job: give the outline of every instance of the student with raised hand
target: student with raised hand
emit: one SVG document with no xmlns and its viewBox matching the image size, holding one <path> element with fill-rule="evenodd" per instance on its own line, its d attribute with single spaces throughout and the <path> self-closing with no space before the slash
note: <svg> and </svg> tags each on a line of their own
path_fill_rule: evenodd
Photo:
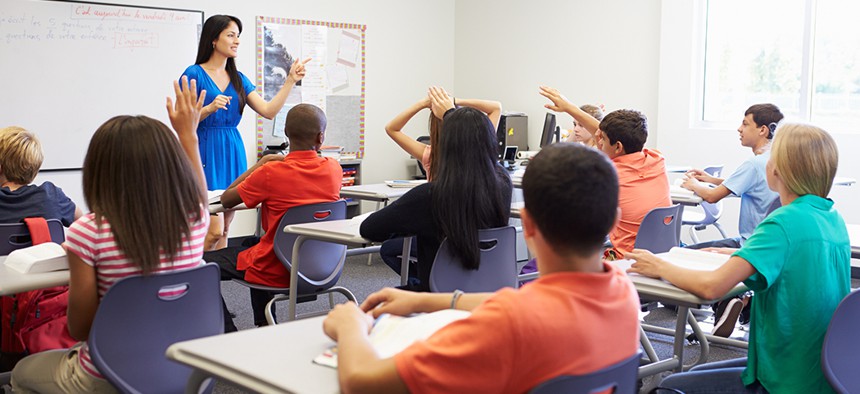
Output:
<svg viewBox="0 0 860 394">
<path fill-rule="evenodd" d="M 337 305 L 322 325 L 326 334 L 338 343 L 338 375 L 342 391 L 352 393 L 412 393 L 434 392 L 457 393 L 489 392 L 522 393 L 547 380 L 563 375 L 587 374 L 617 363 L 635 354 L 639 348 L 638 299 L 634 286 L 621 270 L 602 260 L 602 245 L 606 234 L 617 220 L 618 183 L 613 165 L 596 150 L 572 143 L 558 143 L 544 148 L 527 167 L 523 180 L 525 207 L 521 212 L 524 238 L 536 257 L 541 277 L 521 289 L 502 289 L 495 293 L 471 294 L 414 293 L 389 288 L 370 295 L 360 307 L 352 303 Z M 402 315 L 437 311 L 447 308 L 471 311 L 471 315 L 442 328 L 425 341 L 416 342 L 392 358 L 380 359 L 367 340 L 374 318 L 383 313 Z M 454 120 L 447 117 L 446 125 Z"/>
<path fill-rule="evenodd" d="M 390 205 L 370 215 L 362 224 L 360 230 L 362 237 L 379 242 L 402 236 L 417 236 L 417 272 L 410 289 L 429 291 L 429 276 L 436 253 L 443 239 L 447 237 L 452 246 L 453 253 L 461 258 L 467 268 L 477 268 L 479 255 L 477 240 L 479 230 L 507 225 L 510 213 L 512 186 L 510 177 L 498 162 L 495 127 L 484 113 L 472 107 L 454 108 L 453 98 L 440 89 L 430 89 L 431 109 L 434 115 L 444 120 L 434 151 L 431 182 L 415 187 Z M 399 269 L 399 261 L 393 268 Z"/>
<path fill-rule="evenodd" d="M 751 149 L 754 155 L 743 163 L 726 179 L 714 177 L 699 169 L 689 171 L 682 187 L 692 191 L 710 203 L 715 203 L 730 195 L 739 196 L 741 200 L 738 229 L 741 236 L 687 246 L 691 248 L 720 247 L 739 248 L 753 232 L 755 228 L 768 214 L 773 204 L 780 196 L 768 187 L 765 167 L 770 156 L 771 142 L 777 125 L 784 117 L 778 107 L 772 104 L 766 103 L 753 105 L 746 110 L 742 123 L 738 130 L 741 145 Z M 701 182 L 717 185 L 710 187 Z"/>
<path fill-rule="evenodd" d="M 802 124 L 783 124 L 777 129 L 766 170 L 768 187 L 778 192 L 782 205 L 761 222 L 739 250 L 733 252 L 728 261 L 715 271 L 694 271 L 675 266 L 646 251 L 636 250 L 626 256 L 635 261 L 629 272 L 663 279 L 704 299 L 720 298 L 741 281 L 757 294 L 752 300 L 752 316 L 749 334 L 748 358 L 700 365 L 685 373 L 668 376 L 660 385 L 681 390 L 688 394 L 722 392 L 821 393 L 833 391 L 822 373 L 821 352 L 824 337 L 832 315 L 839 303 L 850 292 L 850 244 L 845 223 L 828 198 L 837 169 L 838 153 L 836 143 L 826 131 L 815 126 Z"/>
<path fill-rule="evenodd" d="M 208 190 L 224 190 L 247 168 L 245 149 L 237 127 L 242 117 L 246 104 L 263 117 L 271 120 L 282 109 L 294 85 L 305 76 L 305 65 L 310 59 L 293 61 L 282 86 L 271 100 L 267 101 L 256 92 L 256 88 L 247 77 L 236 69 L 235 59 L 238 54 L 242 24 L 238 18 L 228 15 L 214 15 L 206 20 L 203 26 L 195 64 L 187 68 L 182 75 L 197 81 L 198 94 L 202 89 L 211 93 L 205 99 L 198 131 L 200 153 L 206 177 Z M 224 248 L 227 243 L 227 236 L 234 212 L 228 210 L 223 217 L 214 215 L 206 244 L 206 250 Z"/>
<path fill-rule="evenodd" d="M 577 123 L 596 136 L 597 146 L 615 165 L 618 174 L 619 188 L 619 205 L 621 212 L 619 223 L 608 234 L 613 247 L 606 252 L 609 259 L 620 259 L 633 248 L 640 225 L 646 214 L 654 208 L 671 206 L 671 202 L 664 158 L 659 152 L 644 147 L 648 134 L 647 119 L 643 113 L 633 110 L 619 110 L 609 113 L 600 121 L 570 102 L 557 90 L 550 87 L 540 86 L 540 94 L 551 101 L 545 108 L 558 112 L 565 112 L 572 116 Z"/>
<path fill-rule="evenodd" d="M 91 360 L 86 342 L 101 298 L 114 283 L 127 276 L 168 272 L 196 267 L 202 263 L 203 245 L 209 218 L 206 208 L 205 180 L 198 150 L 196 129 L 203 104 L 203 94 L 198 98 L 194 84 L 182 77 L 182 87 L 175 80 L 176 104 L 167 99 L 168 114 L 176 136 L 162 122 L 143 116 L 117 116 L 102 124 L 92 137 L 83 165 L 83 185 L 85 198 L 92 212 L 75 221 L 69 229 L 64 246 L 68 252 L 70 275 L 68 317 L 69 334 L 81 341 L 70 349 L 43 352 L 28 356 L 18 363 L 12 372 L 12 389 L 19 393 L 39 392 L 52 393 L 113 392 L 117 391 L 103 377 Z M 171 319 L 182 316 L 164 316 Z"/>
<path fill-rule="evenodd" d="M 48 180 L 40 185 L 33 184 L 44 158 L 40 142 L 34 134 L 20 127 L 12 126 L 0 129 L 0 223 L 18 223 L 28 217 L 41 217 L 47 219 L 59 219 L 64 226 L 69 226 L 83 214 L 81 209 L 58 187 Z"/>
</svg>

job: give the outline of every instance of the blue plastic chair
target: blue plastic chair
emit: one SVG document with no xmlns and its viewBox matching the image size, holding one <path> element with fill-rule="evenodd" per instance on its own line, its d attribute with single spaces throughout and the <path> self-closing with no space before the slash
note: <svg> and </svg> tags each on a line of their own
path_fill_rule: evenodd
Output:
<svg viewBox="0 0 860 394">
<path fill-rule="evenodd" d="M 857 335 L 860 330 L 860 291 L 854 291 L 841 301 L 832 317 L 824 339 L 821 359 L 822 369 L 826 378 L 834 390 L 839 393 L 860 393 L 860 375 L 857 368 L 857 358 L 860 353 L 860 340 L 857 339 Z"/>
<path fill-rule="evenodd" d="M 26 247 L 32 246 L 29 229 L 25 223 L 6 223 L 0 225 L 0 256 L 5 256 L 15 250 Z M 65 237 L 64 228 L 59 219 L 48 219 L 47 222 L 51 238 L 53 242 L 60 244 L 64 241 Z"/>
<path fill-rule="evenodd" d="M 544 382 L 532 389 L 529 393 L 536 394 L 585 394 L 596 393 L 608 390 L 616 394 L 634 394 L 637 390 L 637 383 L 638 369 L 641 352 L 637 352 L 636 354 L 616 364 L 595 372 L 583 375 L 565 375 Z"/>
<path fill-rule="evenodd" d="M 349 301 L 357 302 L 356 298 L 351 291 L 336 284 L 343 270 L 346 256 L 346 245 L 314 240 L 304 242 L 299 252 L 299 271 L 297 275 L 297 298 L 308 296 L 313 298 L 317 295 L 336 292 L 345 296 Z M 346 200 L 338 201 L 298 206 L 289 209 L 282 217 L 277 227 L 274 237 L 274 251 L 279 260 L 284 264 L 288 272 L 292 273 L 292 260 L 293 248 L 297 235 L 282 232 L 287 225 L 346 219 Z M 266 307 L 266 316 L 269 324 L 276 324 L 272 311 L 276 302 L 286 300 L 290 301 L 290 310 L 295 310 L 297 299 L 289 299 L 289 287 L 273 287 L 256 284 L 234 278 L 234 281 L 248 287 L 273 293 L 273 297 Z M 288 320 L 294 320 L 299 316 L 288 316 Z M 330 295 L 330 304 L 334 303 Z"/>
<path fill-rule="evenodd" d="M 465 269 L 460 261 L 452 255 L 447 239 L 442 242 L 433 263 L 430 275 L 430 289 L 434 292 L 450 292 L 457 289 L 467 292 L 493 292 L 504 287 L 517 287 L 516 250 L 516 232 L 514 226 L 507 226 L 491 229 L 479 230 L 480 263 L 477 270 Z"/>
<path fill-rule="evenodd" d="M 715 203 L 710 203 L 703 201 L 700 205 L 703 211 L 691 210 L 683 210 L 682 225 L 690 225 L 690 235 L 694 244 L 699 242 L 696 232 L 700 230 L 704 230 L 707 226 L 712 225 L 719 231 L 723 239 L 727 238 L 725 231 L 718 222 L 723 210 L 723 201 L 719 201 Z M 703 171 L 714 177 L 720 177 L 723 169 L 723 165 L 705 167 Z"/>
<path fill-rule="evenodd" d="M 681 216 L 682 206 L 677 204 L 672 206 L 652 209 L 644 218 L 640 225 L 636 238 L 634 248 L 648 250 L 654 253 L 661 253 L 669 251 L 673 247 L 678 247 L 680 242 Z"/>
<path fill-rule="evenodd" d="M 91 358 L 102 375 L 122 393 L 183 393 L 193 369 L 168 360 L 165 355 L 166 349 L 174 343 L 223 333 L 224 324 L 220 295 L 220 271 L 216 264 L 207 264 L 193 269 L 160 274 L 131 276 L 117 281 L 107 292 L 100 302 L 90 332 L 88 343 Z"/>
</svg>

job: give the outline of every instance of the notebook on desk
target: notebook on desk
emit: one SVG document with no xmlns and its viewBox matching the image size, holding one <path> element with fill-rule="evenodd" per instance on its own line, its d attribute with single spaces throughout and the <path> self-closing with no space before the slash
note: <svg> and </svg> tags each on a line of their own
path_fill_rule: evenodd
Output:
<svg viewBox="0 0 860 394">
<path fill-rule="evenodd" d="M 389 180 L 384 182 L 386 185 L 393 188 L 412 188 L 422 184 L 427 183 L 427 180 Z"/>
</svg>

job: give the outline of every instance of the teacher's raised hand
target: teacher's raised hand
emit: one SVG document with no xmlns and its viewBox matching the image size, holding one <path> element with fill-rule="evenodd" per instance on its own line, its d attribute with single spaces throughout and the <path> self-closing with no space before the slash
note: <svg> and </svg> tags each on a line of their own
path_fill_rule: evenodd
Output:
<svg viewBox="0 0 860 394">
<path fill-rule="evenodd" d="M 301 61 L 296 61 L 291 65 L 289 74 L 288 78 L 288 82 L 292 81 L 292 83 L 298 82 L 305 76 L 306 72 L 305 65 L 312 60 L 311 58 L 307 58 Z"/>
</svg>

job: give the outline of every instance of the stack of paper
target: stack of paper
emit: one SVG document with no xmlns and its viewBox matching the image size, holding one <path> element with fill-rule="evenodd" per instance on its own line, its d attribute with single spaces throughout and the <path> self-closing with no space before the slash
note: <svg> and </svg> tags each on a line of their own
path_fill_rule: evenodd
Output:
<svg viewBox="0 0 860 394">
<path fill-rule="evenodd" d="M 324 146 L 326 145 L 320 147 L 320 155 L 323 157 L 329 157 L 340 160 L 341 155 L 342 150 L 343 152 L 344 147 L 340 146 Z"/>
</svg>

